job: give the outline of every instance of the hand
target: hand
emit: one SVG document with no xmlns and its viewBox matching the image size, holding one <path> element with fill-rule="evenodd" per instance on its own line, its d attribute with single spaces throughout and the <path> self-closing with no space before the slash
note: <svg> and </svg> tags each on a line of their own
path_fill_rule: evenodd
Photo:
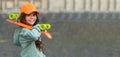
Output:
<svg viewBox="0 0 120 57">
<path fill-rule="evenodd" d="M 38 29 L 36 30 L 40 31 L 40 24 L 36 24 L 38 25 L 33 26 L 33 29 Z"/>
</svg>

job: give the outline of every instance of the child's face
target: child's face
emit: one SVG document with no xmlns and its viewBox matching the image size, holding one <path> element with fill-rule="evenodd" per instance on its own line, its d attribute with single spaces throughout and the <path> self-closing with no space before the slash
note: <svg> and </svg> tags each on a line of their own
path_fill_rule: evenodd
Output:
<svg viewBox="0 0 120 57">
<path fill-rule="evenodd" d="M 37 18 L 36 15 L 36 13 L 33 13 L 26 15 L 25 19 L 26 21 L 29 25 L 33 25 L 35 22 Z"/>
</svg>

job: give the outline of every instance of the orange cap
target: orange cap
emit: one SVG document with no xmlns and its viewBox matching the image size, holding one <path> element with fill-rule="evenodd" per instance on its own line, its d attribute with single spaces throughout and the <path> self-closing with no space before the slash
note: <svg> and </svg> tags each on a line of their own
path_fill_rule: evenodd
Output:
<svg viewBox="0 0 120 57">
<path fill-rule="evenodd" d="M 39 14 L 39 12 L 33 4 L 27 3 L 28 4 L 24 4 L 21 8 L 20 12 L 22 13 L 29 14 L 33 12 L 37 12 L 35 13 Z"/>
</svg>

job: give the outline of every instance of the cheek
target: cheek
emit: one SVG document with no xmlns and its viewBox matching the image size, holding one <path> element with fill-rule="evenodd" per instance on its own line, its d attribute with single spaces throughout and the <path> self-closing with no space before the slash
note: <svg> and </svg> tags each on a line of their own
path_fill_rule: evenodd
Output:
<svg viewBox="0 0 120 57">
<path fill-rule="evenodd" d="M 31 18 L 27 17 L 25 19 L 26 23 L 29 23 L 30 19 Z"/>
<path fill-rule="evenodd" d="M 28 17 L 26 17 L 26 22 L 31 25 L 33 25 L 37 19 L 36 18 L 36 17 L 32 19 Z"/>
<path fill-rule="evenodd" d="M 29 20 L 29 17 L 26 17 L 25 19 L 26 21 Z"/>
</svg>

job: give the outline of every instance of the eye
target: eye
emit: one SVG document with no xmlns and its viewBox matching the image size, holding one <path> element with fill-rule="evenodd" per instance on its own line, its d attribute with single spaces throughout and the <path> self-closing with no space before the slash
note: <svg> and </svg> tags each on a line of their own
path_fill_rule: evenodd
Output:
<svg viewBox="0 0 120 57">
<path fill-rule="evenodd" d="M 36 14 L 33 14 L 33 16 L 36 16 Z"/>
<path fill-rule="evenodd" d="M 30 14 L 26 15 L 29 16 L 30 16 Z"/>
</svg>

